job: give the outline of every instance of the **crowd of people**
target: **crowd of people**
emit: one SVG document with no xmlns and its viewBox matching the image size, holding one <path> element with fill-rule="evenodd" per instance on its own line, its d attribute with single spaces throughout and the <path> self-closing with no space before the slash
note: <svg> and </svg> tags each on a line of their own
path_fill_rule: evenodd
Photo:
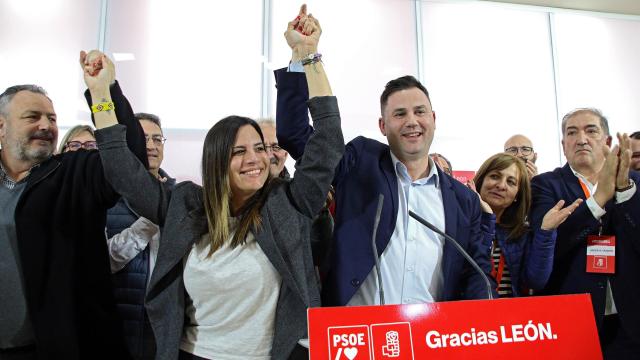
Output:
<svg viewBox="0 0 640 360">
<path fill-rule="evenodd" d="M 607 119 L 597 108 L 578 108 L 563 117 L 561 130 L 566 166 L 539 174 L 532 140 L 519 133 L 506 140 L 503 152 L 490 156 L 465 185 L 452 177 L 452 165 L 442 154 L 428 153 L 435 135 L 435 115 L 427 88 L 412 76 L 389 80 L 381 95 L 378 125 L 388 144 L 360 136 L 344 144 L 337 101 L 333 94 L 317 48 L 323 30 L 304 5 L 283 34 L 293 53 L 289 66 L 275 71 L 277 86 L 276 120 L 229 116 L 216 122 L 205 137 L 202 155 L 202 185 L 177 181 L 161 168 L 166 140 L 158 115 L 134 112 L 115 78 L 115 65 L 101 51 L 81 52 L 80 61 L 87 90 L 85 94 L 95 127 L 77 126 L 68 131 L 56 151 L 58 132 L 53 102 L 41 86 L 16 84 L 0 94 L 0 282 L 0 359 L 308 359 L 308 352 L 301 341 L 307 337 L 306 312 L 309 307 L 381 304 L 379 283 L 383 283 L 387 305 L 489 298 L 484 280 L 444 238 L 411 219 L 408 211 L 417 213 L 458 241 L 490 279 L 494 297 L 590 293 L 603 354 L 608 359 L 635 359 L 640 353 L 640 286 L 640 244 L 637 233 L 640 222 L 640 132 L 618 135 L 614 146 Z M 615 267 L 603 273 L 587 264 L 588 248 L 595 237 L 615 239 Z M 377 275 L 371 245 L 371 233 L 375 233 L 381 272 Z M 297 161 L 294 177 L 284 166 L 288 155 Z"/>
</svg>

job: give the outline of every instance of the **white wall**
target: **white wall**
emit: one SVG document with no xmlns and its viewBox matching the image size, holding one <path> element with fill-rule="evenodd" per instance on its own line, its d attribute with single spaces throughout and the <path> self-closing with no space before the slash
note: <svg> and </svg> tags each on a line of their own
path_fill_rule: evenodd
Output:
<svg viewBox="0 0 640 360">
<path fill-rule="evenodd" d="M 516 131 L 530 135 L 540 156 L 540 170 L 550 170 L 564 161 L 559 146 L 559 117 L 573 107 L 598 106 L 610 119 L 612 130 L 629 132 L 640 129 L 638 98 L 640 87 L 640 42 L 640 18 L 469 1 L 352 0 L 312 0 L 308 2 L 310 11 L 319 18 L 324 29 L 320 49 L 335 94 L 339 97 L 346 140 L 361 134 L 381 139 L 377 126 L 379 94 L 388 80 L 406 74 L 420 76 L 431 93 L 438 124 L 432 150 L 448 156 L 456 170 L 475 170 L 485 158 L 501 150 L 504 140 Z M 276 115 L 272 70 L 286 65 L 291 54 L 282 36 L 287 21 L 297 15 L 298 2 L 287 0 L 204 1 L 108 0 L 106 13 L 102 12 L 100 0 L 2 0 L 0 10 L 0 89 L 19 83 L 37 83 L 49 90 L 63 128 L 88 122 L 88 112 L 82 96 L 83 84 L 77 60 L 79 50 L 99 47 L 102 38 L 106 52 L 117 60 L 117 75 L 135 110 L 156 113 L 163 119 L 167 140 L 164 168 L 180 179 L 199 179 L 202 141 L 207 130 L 219 119 L 232 113 L 253 117 Z"/>
</svg>

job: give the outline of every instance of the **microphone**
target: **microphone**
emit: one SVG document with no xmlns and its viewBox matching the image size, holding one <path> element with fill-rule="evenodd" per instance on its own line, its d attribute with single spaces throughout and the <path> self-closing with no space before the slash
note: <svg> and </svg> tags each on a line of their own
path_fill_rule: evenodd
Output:
<svg viewBox="0 0 640 360">
<path fill-rule="evenodd" d="M 493 295 L 491 283 L 486 275 L 475 261 L 462 247 L 455 239 L 445 233 L 423 218 L 414 213 L 413 211 L 409 210 L 409 216 L 413 218 L 434 232 L 442 236 L 453 245 L 457 250 L 472 266 L 481 276 L 484 280 L 486 284 L 487 289 L 488 299 L 492 300 L 494 298 Z"/>
<path fill-rule="evenodd" d="M 374 226 L 372 238 L 372 247 L 375 263 L 375 267 L 378 281 L 379 291 L 380 305 L 385 305 L 383 284 L 382 282 L 380 266 L 378 252 L 376 244 L 376 239 L 377 231 L 380 220 L 382 210 L 383 206 L 384 196 L 381 192 L 379 195 L 377 208 L 374 222 Z"/>
</svg>

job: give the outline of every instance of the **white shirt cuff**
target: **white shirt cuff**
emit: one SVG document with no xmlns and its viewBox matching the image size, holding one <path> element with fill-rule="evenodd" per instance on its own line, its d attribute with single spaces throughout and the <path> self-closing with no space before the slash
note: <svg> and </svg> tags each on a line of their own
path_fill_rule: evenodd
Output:
<svg viewBox="0 0 640 360">
<path fill-rule="evenodd" d="M 630 199 L 635 195 L 636 191 L 636 187 L 635 182 L 632 182 L 633 186 L 629 189 L 621 192 L 616 191 L 615 195 L 616 201 L 617 204 L 622 203 Z"/>
<path fill-rule="evenodd" d="M 600 218 L 606 214 L 606 211 L 598 205 L 598 204 L 593 197 L 594 196 L 592 196 L 587 199 L 586 203 L 591 212 L 595 219 L 599 220 Z"/>
</svg>

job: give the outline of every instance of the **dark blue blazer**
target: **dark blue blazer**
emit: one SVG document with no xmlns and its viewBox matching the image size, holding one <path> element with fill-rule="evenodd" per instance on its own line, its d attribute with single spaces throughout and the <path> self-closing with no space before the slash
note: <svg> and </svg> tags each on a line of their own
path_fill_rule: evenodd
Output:
<svg viewBox="0 0 640 360">
<path fill-rule="evenodd" d="M 613 199 L 605 205 L 606 214 L 602 218 L 602 235 L 616 235 L 616 264 L 615 275 L 586 273 L 586 240 L 588 235 L 598 234 L 600 222 L 594 218 L 585 201 L 558 228 L 553 270 L 543 294 L 560 294 L 590 293 L 597 325 L 601 328 L 605 309 L 606 283 L 610 279 L 614 301 L 623 327 L 636 341 L 640 341 L 640 259 L 640 238 L 638 234 L 640 227 L 640 189 L 636 189 L 635 195 L 629 200 L 617 205 Z M 531 215 L 532 227 L 539 227 L 546 212 L 562 198 L 568 204 L 579 198 L 586 198 L 577 178 L 568 165 L 534 177 L 532 181 L 533 201 Z M 630 171 L 630 177 L 638 187 L 640 179 L 640 173 Z"/>
<path fill-rule="evenodd" d="M 333 184 L 336 190 L 336 216 L 333 245 L 330 251 L 330 268 L 322 288 L 323 306 L 345 306 L 373 268 L 374 260 L 370 244 L 379 194 L 384 194 L 384 202 L 376 240 L 379 255 L 383 253 L 393 233 L 398 213 L 398 184 L 388 146 L 372 139 L 358 137 L 346 145 L 345 153 L 336 170 Z M 490 268 L 488 253 L 480 230 L 481 212 L 477 195 L 438 169 L 445 213 L 446 233 L 458 240 L 483 269 Z M 278 90 L 276 120 L 278 143 L 296 159 L 301 155 L 307 140 L 313 132 L 308 120 L 306 103 L 308 96 L 305 73 L 288 72 L 282 69 L 275 72 Z M 445 243 L 442 264 L 444 286 L 440 301 L 487 298 L 487 288 L 480 275 L 474 272 L 452 245 Z M 428 213 L 429 204 L 424 204 L 424 209 L 417 209 L 416 213 Z"/>
</svg>

